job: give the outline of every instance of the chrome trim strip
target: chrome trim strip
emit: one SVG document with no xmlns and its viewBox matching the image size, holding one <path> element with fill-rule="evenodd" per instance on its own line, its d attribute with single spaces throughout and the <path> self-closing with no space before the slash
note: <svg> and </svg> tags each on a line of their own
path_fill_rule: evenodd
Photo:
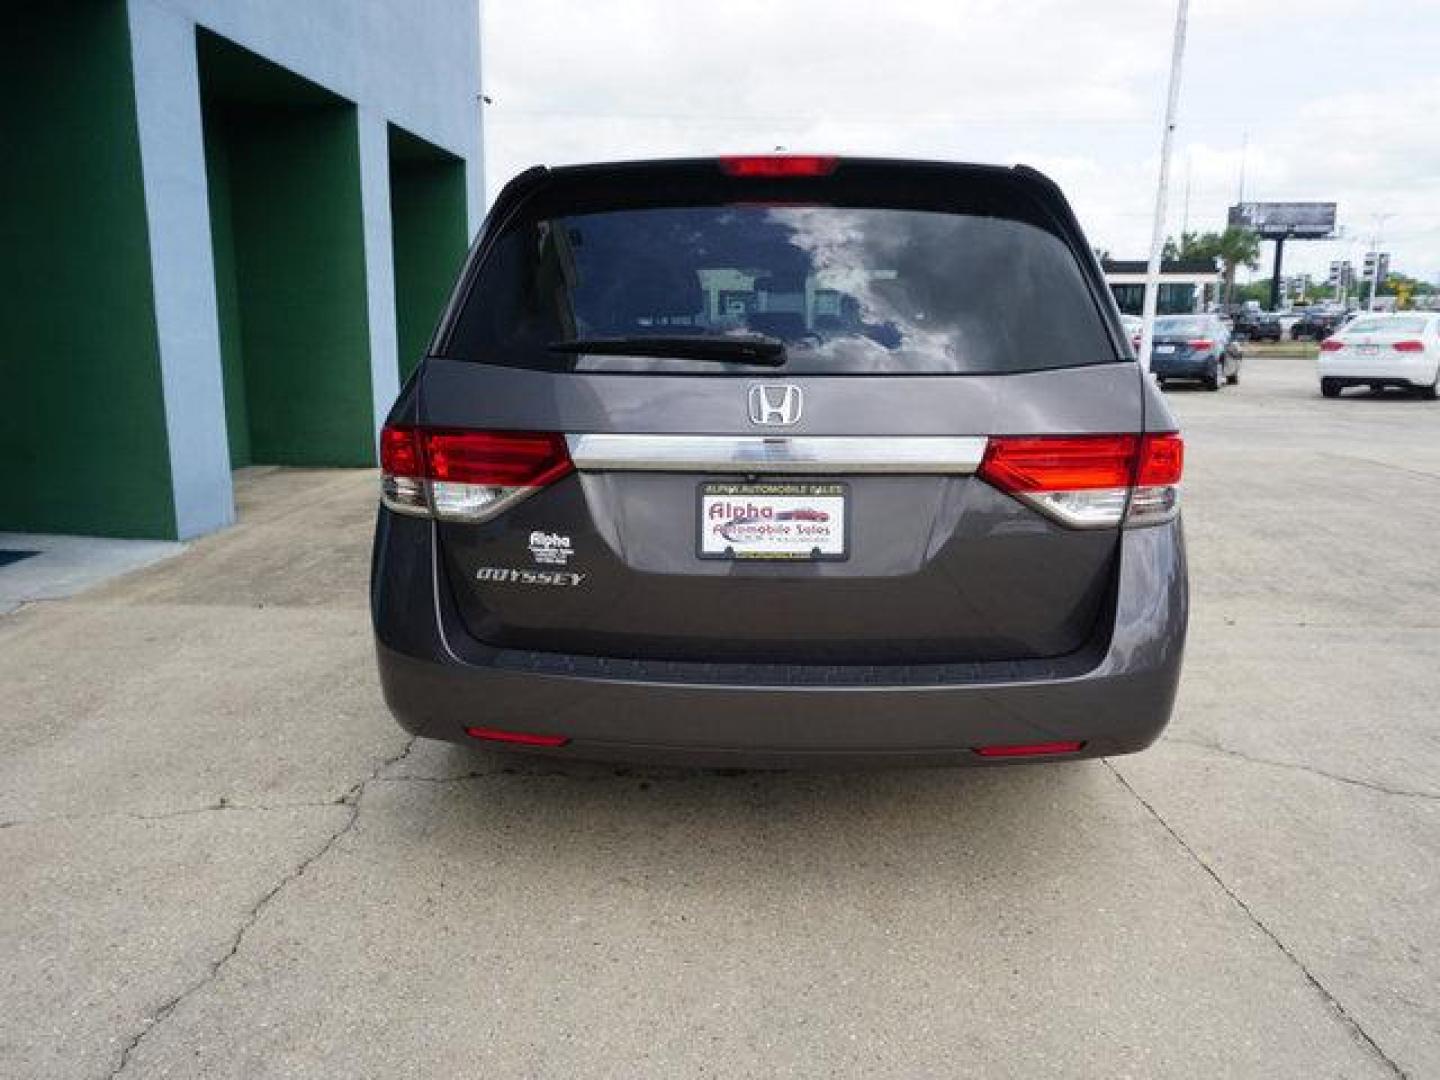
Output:
<svg viewBox="0 0 1440 1080">
<path fill-rule="evenodd" d="M 788 437 L 631 434 L 584 434 L 566 436 L 571 459 L 579 471 L 656 471 L 748 473 L 971 474 L 978 468 L 987 446 L 986 436 L 792 436 Z"/>
</svg>

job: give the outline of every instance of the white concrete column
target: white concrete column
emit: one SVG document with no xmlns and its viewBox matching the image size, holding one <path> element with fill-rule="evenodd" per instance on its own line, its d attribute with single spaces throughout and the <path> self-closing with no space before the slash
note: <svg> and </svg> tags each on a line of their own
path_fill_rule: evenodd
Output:
<svg viewBox="0 0 1440 1080">
<path fill-rule="evenodd" d="M 174 506 L 178 537 L 189 538 L 228 525 L 234 517 L 207 188 L 194 22 L 154 0 L 129 0 L 128 9 L 136 103 Z"/>
<path fill-rule="evenodd" d="M 485 107 L 481 99 L 484 89 L 484 50 L 488 41 L 484 15 L 484 0 L 477 0 L 475 7 L 474 83 L 472 89 L 473 123 L 464 124 L 465 144 L 460 150 L 460 154 L 465 160 L 468 227 L 467 246 L 473 241 L 478 233 L 488 209 L 485 179 Z"/>
<path fill-rule="evenodd" d="M 393 241 L 390 198 L 388 132 L 385 116 L 373 108 L 357 106 L 357 115 L 370 351 L 370 369 L 376 437 L 399 391 L 398 345 L 396 324 Z"/>
</svg>

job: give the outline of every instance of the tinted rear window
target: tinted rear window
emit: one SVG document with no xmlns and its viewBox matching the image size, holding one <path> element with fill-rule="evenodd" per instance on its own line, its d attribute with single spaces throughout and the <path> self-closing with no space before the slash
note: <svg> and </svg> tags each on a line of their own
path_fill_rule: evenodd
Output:
<svg viewBox="0 0 1440 1080">
<path fill-rule="evenodd" d="M 1065 241 L 1037 221 L 983 214 L 879 206 L 761 205 L 738 202 L 709 205 L 654 206 L 521 215 L 495 244 L 480 270 L 444 351 L 453 357 L 561 371 L 658 372 L 753 375 L 764 368 L 690 360 L 571 355 L 546 350 L 549 343 L 575 338 L 761 333 L 786 342 L 786 373 L 861 374 L 877 373 L 946 374 L 1006 373 L 1112 362 L 1118 358 L 1079 265 Z"/>
<path fill-rule="evenodd" d="M 1422 317 L 1395 317 L 1393 318 L 1359 318 L 1344 327 L 1346 333 L 1421 333 L 1426 329 L 1427 320 Z"/>
<path fill-rule="evenodd" d="M 1214 329 L 1214 323 L 1208 318 L 1201 316 L 1175 316 L 1159 318 L 1155 321 L 1154 332 L 1158 335 L 1190 334 L 1210 332 Z"/>
</svg>

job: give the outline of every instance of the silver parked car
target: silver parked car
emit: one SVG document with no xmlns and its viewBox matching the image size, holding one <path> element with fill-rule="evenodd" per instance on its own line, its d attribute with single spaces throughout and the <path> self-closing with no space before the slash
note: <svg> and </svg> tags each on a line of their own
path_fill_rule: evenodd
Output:
<svg viewBox="0 0 1440 1080">
<path fill-rule="evenodd" d="M 1178 503 L 1183 445 L 1163 398 L 1139 369 L 1092 252 L 1059 189 L 1035 170 L 935 163 L 778 156 L 535 168 L 512 181 L 494 205 L 422 364 L 401 393 L 382 436 L 382 501 L 376 530 L 371 598 L 383 693 L 402 726 L 422 736 L 563 755 L 755 766 L 917 761 L 979 763 L 1120 754 L 1148 746 L 1167 724 L 1179 675 L 1187 618 L 1187 578 Z"/>
</svg>

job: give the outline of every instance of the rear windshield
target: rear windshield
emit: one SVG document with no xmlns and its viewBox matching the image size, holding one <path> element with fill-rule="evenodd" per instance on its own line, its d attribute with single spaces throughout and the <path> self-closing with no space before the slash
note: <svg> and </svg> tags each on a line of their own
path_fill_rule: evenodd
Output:
<svg viewBox="0 0 1440 1080">
<path fill-rule="evenodd" d="M 764 334 L 784 341 L 787 373 L 860 374 L 962 374 L 1019 372 L 1116 361 L 1117 356 L 1078 263 L 1065 241 L 1037 223 L 998 216 L 907 208 L 735 204 L 630 208 L 523 218 L 508 229 L 487 257 L 445 347 L 446 356 L 559 371 L 658 372 L 755 375 L 760 369 L 749 364 L 562 353 L 546 346 L 576 338 Z"/>
<path fill-rule="evenodd" d="M 1154 331 L 1156 335 L 1190 334 L 1207 332 L 1213 328 L 1210 320 L 1203 316 L 1173 316 L 1160 318 L 1155 321 Z"/>
<path fill-rule="evenodd" d="M 1397 317 L 1393 318 L 1358 318 L 1344 328 L 1346 333 L 1420 333 L 1425 330 L 1427 320 L 1422 317 Z"/>
</svg>

